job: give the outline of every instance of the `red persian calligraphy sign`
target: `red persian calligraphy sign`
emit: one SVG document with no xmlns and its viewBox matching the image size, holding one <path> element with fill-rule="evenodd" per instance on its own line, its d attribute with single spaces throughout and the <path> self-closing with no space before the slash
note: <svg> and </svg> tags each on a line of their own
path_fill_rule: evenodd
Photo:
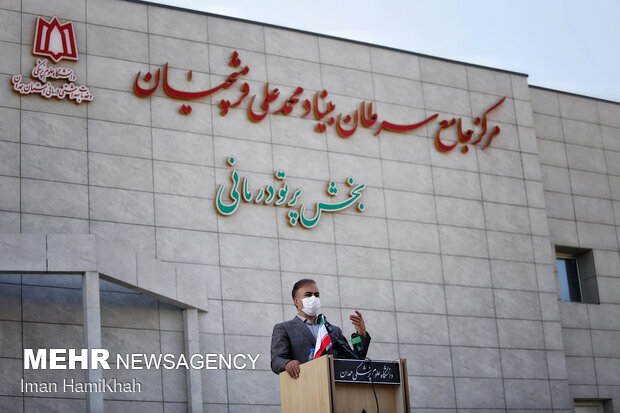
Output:
<svg viewBox="0 0 620 413">
<path fill-rule="evenodd" d="M 373 103 L 362 101 L 359 108 L 352 113 L 333 113 L 337 107 L 332 101 L 324 102 L 328 95 L 327 89 L 314 93 L 312 98 L 303 98 L 304 88 L 299 86 L 279 104 L 277 109 L 271 107 L 280 97 L 280 91 L 277 87 L 271 88 L 268 81 L 261 92 L 252 95 L 247 106 L 247 118 L 254 123 L 259 123 L 269 115 L 288 115 L 292 113 L 296 104 L 302 102 L 303 112 L 299 117 L 313 116 L 316 121 L 315 132 L 324 133 L 328 126 L 335 128 L 338 136 L 344 139 L 351 137 L 358 129 L 359 123 L 364 128 L 371 128 L 378 122 L 374 136 L 378 136 L 383 131 L 401 133 L 413 131 L 429 125 L 439 117 L 439 113 L 432 114 L 425 119 L 414 119 L 412 123 L 401 124 L 379 119 L 378 114 L 373 111 Z M 451 118 L 439 120 L 434 137 L 435 148 L 443 154 L 450 151 L 460 144 L 460 151 L 465 154 L 469 151 L 469 145 L 480 145 L 482 150 L 486 149 L 500 132 L 500 127 L 496 125 L 490 127 L 488 123 L 488 115 L 504 103 L 506 99 L 505 95 L 482 114 L 473 120 L 473 128 L 463 131 L 462 118 Z M 225 81 L 212 88 L 197 92 L 185 91 L 171 87 L 168 80 L 168 62 L 163 67 L 163 89 L 168 96 L 182 100 L 195 100 L 207 97 L 221 90 L 230 88 L 243 76 L 247 75 L 250 69 L 246 66 L 229 74 Z M 138 72 L 134 82 L 134 93 L 140 97 L 147 97 L 154 93 L 160 82 L 160 69 L 156 69 L 154 82 L 150 72 L 142 77 L 142 82 L 149 85 L 145 87 L 140 85 L 141 72 Z M 221 99 L 218 105 L 221 116 L 226 116 L 231 108 L 239 106 L 250 94 L 250 85 L 245 81 L 240 88 L 241 95 L 232 103 L 226 99 Z M 441 132 L 456 125 L 456 139 L 448 137 L 447 141 L 442 140 Z M 235 69 L 241 66 L 239 55 L 235 50 L 230 58 L 229 65 Z M 179 110 L 180 114 L 187 115 L 191 114 L 191 105 L 183 104 Z M 188 73 L 188 82 L 193 78 L 191 69 Z"/>
<path fill-rule="evenodd" d="M 50 66 L 47 58 L 37 58 L 30 76 L 35 80 L 28 83 L 21 74 L 14 74 L 10 80 L 13 90 L 22 95 L 38 94 L 45 99 L 50 99 L 54 97 L 60 100 L 67 98 L 77 104 L 93 101 L 93 95 L 87 86 L 74 84 L 78 77 L 72 67 L 56 66 Z M 39 16 L 36 20 L 35 27 L 32 54 L 49 58 L 56 64 L 63 59 L 78 61 L 78 52 L 73 22 L 60 23 L 56 16 L 49 21 Z M 57 80 L 52 83 L 50 79 Z"/>
</svg>

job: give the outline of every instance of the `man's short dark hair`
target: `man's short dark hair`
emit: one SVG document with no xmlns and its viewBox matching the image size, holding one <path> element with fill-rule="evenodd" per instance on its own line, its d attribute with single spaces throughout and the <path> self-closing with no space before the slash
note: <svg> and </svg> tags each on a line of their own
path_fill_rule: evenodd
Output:
<svg viewBox="0 0 620 413">
<path fill-rule="evenodd" d="M 292 291 L 292 298 L 294 299 L 298 290 L 303 287 L 310 284 L 316 284 L 316 282 L 312 279 L 304 278 L 306 279 L 301 279 L 294 284 Z"/>
</svg>

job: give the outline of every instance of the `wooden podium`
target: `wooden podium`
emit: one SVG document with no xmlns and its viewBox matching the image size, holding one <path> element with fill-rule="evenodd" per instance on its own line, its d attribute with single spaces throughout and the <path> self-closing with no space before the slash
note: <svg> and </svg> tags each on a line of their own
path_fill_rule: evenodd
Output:
<svg viewBox="0 0 620 413">
<path fill-rule="evenodd" d="M 377 410 L 372 381 L 381 413 L 409 413 L 410 409 L 406 362 L 405 358 L 394 362 L 380 361 L 346 360 L 335 359 L 330 354 L 300 365 L 300 376 L 296 379 L 292 379 L 285 370 L 280 375 L 281 413 L 360 413 L 364 410 L 368 413 L 376 413 Z"/>
</svg>

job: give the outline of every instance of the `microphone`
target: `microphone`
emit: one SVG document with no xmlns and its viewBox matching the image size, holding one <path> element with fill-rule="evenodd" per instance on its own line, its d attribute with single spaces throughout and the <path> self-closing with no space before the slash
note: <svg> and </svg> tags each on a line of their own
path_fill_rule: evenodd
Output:
<svg viewBox="0 0 620 413">
<path fill-rule="evenodd" d="M 351 334 L 351 341 L 353 348 L 354 352 L 358 355 L 358 358 L 363 358 L 364 347 L 360 336 L 358 333 L 355 332 Z"/>
<path fill-rule="evenodd" d="M 347 342 L 338 336 L 331 325 L 327 320 L 326 317 L 319 313 L 319 321 L 322 320 L 331 339 L 333 343 L 337 344 L 341 348 L 347 353 L 356 359 L 361 358 L 357 354 L 352 351 Z"/>
</svg>

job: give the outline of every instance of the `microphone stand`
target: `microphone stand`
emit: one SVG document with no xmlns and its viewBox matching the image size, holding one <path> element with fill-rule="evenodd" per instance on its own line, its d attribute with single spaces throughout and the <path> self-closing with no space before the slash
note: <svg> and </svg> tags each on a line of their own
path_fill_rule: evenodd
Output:
<svg viewBox="0 0 620 413">
<path fill-rule="evenodd" d="M 322 319 L 328 333 L 332 341 L 334 342 L 346 351 L 350 355 L 355 359 L 358 360 L 361 358 L 351 350 L 346 341 L 344 341 L 336 334 L 331 325 L 327 320 L 325 316 L 321 314 L 319 320 Z"/>
<path fill-rule="evenodd" d="M 365 358 L 361 358 L 350 349 L 347 342 L 338 337 L 333 328 L 324 315 L 319 314 L 318 318 L 319 322 L 322 320 L 331 339 L 341 347 L 345 349 L 354 359 L 359 360 L 363 360 L 368 361 L 371 367 L 372 360 L 367 357 Z M 372 378 L 372 369 L 371 369 L 369 377 L 372 387 L 375 399 L 377 411 L 379 413 L 379 406 L 377 396 L 375 389 L 375 384 Z M 366 412 L 365 408 L 362 413 Z"/>
</svg>

